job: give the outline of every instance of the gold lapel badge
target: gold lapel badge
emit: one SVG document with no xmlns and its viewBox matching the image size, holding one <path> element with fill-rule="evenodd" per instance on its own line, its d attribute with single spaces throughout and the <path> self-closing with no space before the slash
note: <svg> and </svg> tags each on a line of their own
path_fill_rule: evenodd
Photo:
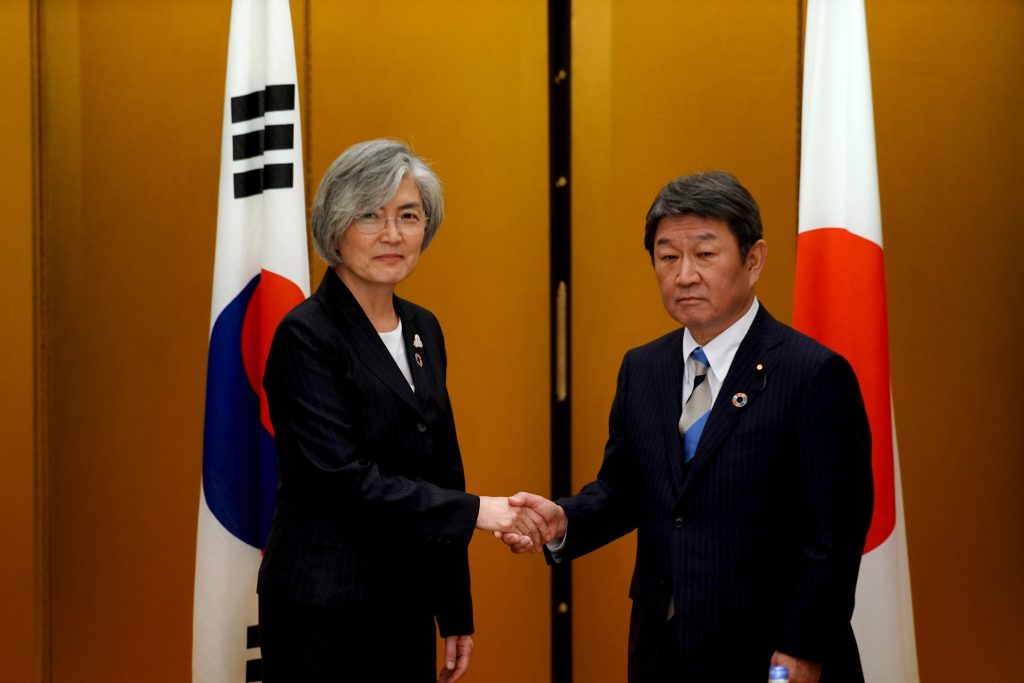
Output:
<svg viewBox="0 0 1024 683">
<path fill-rule="evenodd" d="M 418 349 L 423 348 L 423 344 L 418 334 L 414 334 L 413 344 L 414 348 Z M 422 365 L 422 363 L 419 364 Z"/>
<path fill-rule="evenodd" d="M 759 362 L 755 365 L 755 369 L 759 376 L 761 377 L 762 381 L 760 389 L 764 390 L 766 386 L 767 376 L 765 364 L 761 362 Z"/>
<path fill-rule="evenodd" d="M 414 355 L 415 360 L 419 367 L 423 368 L 424 365 L 422 357 L 417 351 Z"/>
<path fill-rule="evenodd" d="M 744 407 L 748 401 L 748 396 L 744 393 L 740 392 L 735 394 L 732 398 L 732 403 L 735 407 L 740 408 Z"/>
</svg>

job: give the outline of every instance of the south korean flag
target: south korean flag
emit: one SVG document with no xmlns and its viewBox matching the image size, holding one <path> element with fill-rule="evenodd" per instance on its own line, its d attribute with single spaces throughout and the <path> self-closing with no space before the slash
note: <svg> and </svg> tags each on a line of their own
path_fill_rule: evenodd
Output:
<svg viewBox="0 0 1024 683">
<path fill-rule="evenodd" d="M 220 683 L 262 680 L 257 615 L 256 578 L 272 515 L 277 481 L 273 433 L 262 385 L 263 371 L 272 336 L 282 316 L 309 294 L 309 280 L 299 103 L 291 16 L 287 0 L 234 0 L 232 7 L 223 124 L 217 229 L 208 361 L 201 493 L 198 525 L 193 628 L 193 682 Z"/>
</svg>

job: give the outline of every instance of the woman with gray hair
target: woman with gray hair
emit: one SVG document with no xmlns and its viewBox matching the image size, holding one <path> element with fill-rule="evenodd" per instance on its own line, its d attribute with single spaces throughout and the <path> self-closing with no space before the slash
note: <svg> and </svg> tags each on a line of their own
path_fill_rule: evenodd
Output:
<svg viewBox="0 0 1024 683">
<path fill-rule="evenodd" d="M 352 146 L 336 159 L 323 177 L 313 205 L 311 224 L 316 250 L 330 265 L 316 293 L 284 317 L 273 339 L 264 378 L 278 457 L 279 481 L 276 506 L 258 582 L 263 681 L 437 680 L 435 623 L 445 641 L 445 661 L 439 680 L 455 681 L 466 671 L 472 646 L 473 622 L 467 550 L 474 529 L 531 534 L 538 549 L 547 531 L 538 515 L 503 498 L 468 495 L 446 382 L 446 352 L 440 326 L 431 312 L 394 295 L 395 287 L 413 272 L 422 253 L 438 231 L 444 211 L 440 182 L 429 166 L 400 141 L 373 140 Z"/>
</svg>

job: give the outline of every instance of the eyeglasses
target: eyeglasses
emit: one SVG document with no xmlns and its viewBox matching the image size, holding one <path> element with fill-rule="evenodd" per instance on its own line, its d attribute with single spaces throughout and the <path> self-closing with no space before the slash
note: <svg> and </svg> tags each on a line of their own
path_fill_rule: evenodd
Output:
<svg viewBox="0 0 1024 683">
<path fill-rule="evenodd" d="M 367 211 L 357 215 L 353 222 L 356 228 L 364 234 L 376 234 L 383 230 L 388 221 L 392 221 L 398 230 L 404 234 L 415 234 L 424 230 L 428 218 L 417 211 L 409 210 L 403 210 L 398 216 L 386 216 L 380 211 Z"/>
</svg>

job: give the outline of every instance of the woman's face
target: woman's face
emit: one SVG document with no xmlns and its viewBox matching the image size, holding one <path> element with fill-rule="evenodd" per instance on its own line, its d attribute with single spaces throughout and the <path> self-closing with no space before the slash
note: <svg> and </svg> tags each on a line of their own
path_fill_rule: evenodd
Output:
<svg viewBox="0 0 1024 683">
<path fill-rule="evenodd" d="M 425 215 L 420 191 L 411 177 L 407 176 L 401 181 L 398 191 L 388 203 L 381 207 L 367 207 L 367 211 L 384 218 L 383 228 L 375 234 L 366 234 L 357 220 L 346 230 L 338 241 L 337 246 L 341 261 L 335 270 L 349 288 L 370 289 L 385 287 L 392 289 L 412 273 L 418 261 L 424 236 L 424 229 L 410 230 L 399 225 L 399 218 L 417 213 L 425 220 Z"/>
</svg>

